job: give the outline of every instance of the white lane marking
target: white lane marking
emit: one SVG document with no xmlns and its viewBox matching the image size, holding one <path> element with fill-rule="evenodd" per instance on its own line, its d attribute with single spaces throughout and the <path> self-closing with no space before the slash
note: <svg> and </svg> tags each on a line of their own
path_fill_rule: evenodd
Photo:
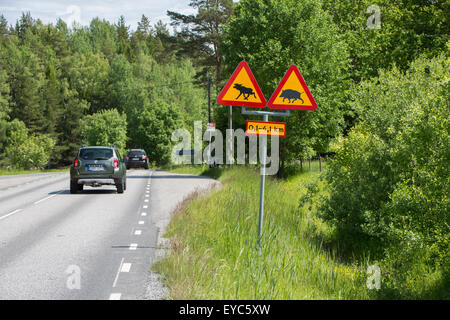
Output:
<svg viewBox="0 0 450 320">
<path fill-rule="evenodd" d="M 134 235 L 141 235 L 142 233 L 142 231 L 140 230 L 135 230 Z"/>
<path fill-rule="evenodd" d="M 146 216 L 148 214 L 146 212 L 142 212 L 141 215 L 142 216 Z"/>
<path fill-rule="evenodd" d="M 130 272 L 131 266 L 133 264 L 129 263 L 124 263 L 122 266 L 120 273 L 121 272 L 127 273 Z"/>
<path fill-rule="evenodd" d="M 149 200 L 147 199 L 145 199 L 144 202 L 149 202 Z"/>
<path fill-rule="evenodd" d="M 0 220 L 4 219 L 23 210 L 24 209 L 18 209 L 1 217 L 0 216 Z"/>
<path fill-rule="evenodd" d="M 145 197 L 149 197 L 148 193 L 147 195 L 146 193 Z"/>
<path fill-rule="evenodd" d="M 113 284 L 113 289 L 116 285 L 118 280 L 119 274 L 123 264 L 124 258 L 122 258 L 120 263 L 119 268 L 116 274 Z"/>
<path fill-rule="evenodd" d="M 109 300 L 120 300 L 121 298 L 121 293 L 112 293 L 109 298 Z"/>
<path fill-rule="evenodd" d="M 138 222 L 139 225 L 143 225 L 145 222 L 141 220 L 141 221 Z"/>
<path fill-rule="evenodd" d="M 144 205 L 143 208 L 146 209 L 149 207 L 146 205 Z"/>
<path fill-rule="evenodd" d="M 34 203 L 34 204 L 38 204 L 55 196 L 58 194 L 62 193 L 64 191 L 60 191 L 58 192 L 55 194 L 54 194 L 42 199 L 35 202 Z"/>
<path fill-rule="evenodd" d="M 129 250 L 136 250 L 138 245 L 139 244 L 133 243 L 131 243 L 129 247 Z"/>
</svg>

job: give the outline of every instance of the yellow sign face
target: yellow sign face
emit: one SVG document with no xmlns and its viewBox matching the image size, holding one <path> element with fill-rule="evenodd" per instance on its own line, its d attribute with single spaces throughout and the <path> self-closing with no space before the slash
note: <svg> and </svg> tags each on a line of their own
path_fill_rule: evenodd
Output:
<svg viewBox="0 0 450 320">
<path fill-rule="evenodd" d="M 281 105 L 286 102 L 290 104 L 288 105 L 294 106 L 311 105 L 311 102 L 308 97 L 305 93 L 305 90 L 300 82 L 299 78 L 297 77 L 295 73 L 291 73 L 284 86 L 279 96 L 276 97 L 273 103 L 276 105 Z"/>
<path fill-rule="evenodd" d="M 257 121 L 247 120 L 246 127 L 246 135 L 260 135 L 273 136 L 286 137 L 286 123 L 275 122 L 271 122 Z"/>
<path fill-rule="evenodd" d="M 254 107 L 266 107 L 266 101 L 250 69 L 247 63 L 243 60 L 239 65 L 218 97 L 217 102 L 223 105 L 245 106 Z"/>
</svg>

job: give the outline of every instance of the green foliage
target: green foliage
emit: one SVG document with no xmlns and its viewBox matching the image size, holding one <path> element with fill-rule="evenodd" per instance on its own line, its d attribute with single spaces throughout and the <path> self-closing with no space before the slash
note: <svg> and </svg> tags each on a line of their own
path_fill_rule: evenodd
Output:
<svg viewBox="0 0 450 320">
<path fill-rule="evenodd" d="M 449 126 L 449 59 L 443 56 L 430 60 L 422 58 L 415 61 L 407 72 L 403 73 L 395 68 L 391 71 L 382 71 L 377 79 L 363 83 L 354 93 L 355 107 L 362 119 L 337 150 L 335 160 L 330 163 L 326 176 L 330 189 L 330 195 L 323 205 L 323 218 L 334 226 L 347 248 L 363 249 L 370 242 L 377 245 L 372 253 L 379 257 L 389 257 L 389 266 L 395 270 L 402 266 L 401 270 L 422 264 L 431 268 L 442 268 L 441 273 L 450 265 L 450 218 L 448 211 L 450 145 Z M 402 273 L 398 270 L 389 284 L 401 291 L 406 278 L 399 277 Z M 411 280 L 417 285 L 419 280 Z"/>
<path fill-rule="evenodd" d="M 296 299 L 366 299 L 370 297 L 365 285 L 365 266 L 340 263 L 332 251 L 323 250 L 322 233 L 326 233 L 326 226 L 306 207 L 298 207 L 299 198 L 307 192 L 306 185 L 316 180 L 319 172 L 296 175 L 287 180 L 267 179 L 266 184 L 266 195 L 263 228 L 262 247 L 258 247 L 259 170 L 235 166 L 231 169 L 214 168 L 202 174 L 220 176 L 221 188 L 211 190 L 210 194 L 194 193 L 175 214 L 168 229 L 167 237 L 171 237 L 172 249 L 165 259 L 154 267 L 159 272 L 163 273 L 173 299 L 279 299 L 283 300 Z"/>
<path fill-rule="evenodd" d="M 223 25 L 231 18 L 233 11 L 233 0 L 192 0 L 189 5 L 193 8 L 197 10 L 197 14 L 186 15 L 170 11 L 167 12 L 173 26 L 181 26 L 181 31 L 176 34 L 176 42 L 179 48 L 177 54 L 191 57 L 195 63 L 202 67 L 201 74 L 202 79 L 205 79 L 207 69 L 213 69 L 215 74 L 215 83 L 217 84 L 221 79 L 224 65 L 224 61 L 219 42 L 222 36 L 222 31 Z"/>
<path fill-rule="evenodd" d="M 6 80 L 7 80 L 7 76 L 6 71 L 0 68 L 0 121 L 1 121 L 8 118 L 8 115 L 10 110 L 9 106 L 10 96 L 9 97 L 10 90 L 9 85 Z"/>
<path fill-rule="evenodd" d="M 4 153 L 6 156 L 6 164 L 19 169 L 42 169 L 49 161 L 50 155 L 52 150 L 55 145 L 55 141 L 47 135 L 41 135 L 29 134 L 28 130 L 23 122 L 15 120 L 7 124 L 6 129 L 6 138 L 4 142 Z M 0 147 L 0 153 L 2 150 L 0 145 Z"/>
<path fill-rule="evenodd" d="M 339 26 L 339 30 L 348 45 L 352 61 L 351 67 L 352 78 L 358 81 L 377 76 L 379 69 L 388 69 L 395 64 L 402 70 L 406 70 L 412 60 L 425 53 L 428 57 L 439 55 L 446 48 L 450 29 L 448 21 L 448 13 L 450 9 L 450 0 L 441 1 L 403 0 L 399 1 L 381 0 L 340 1 L 332 0 L 323 0 L 323 8 L 331 14 L 335 23 Z M 369 9 L 376 4 L 380 10 L 380 28 L 368 28 L 368 22 L 372 23 L 371 17 L 375 13 Z"/>
<path fill-rule="evenodd" d="M 122 150 L 142 146 L 155 151 L 154 162 L 167 161 L 169 144 L 167 139 L 175 125 L 191 129 L 193 121 L 205 119 L 205 90 L 193 85 L 197 71 L 189 60 L 181 59 L 174 61 L 174 53 L 168 30 L 161 21 L 152 27 L 147 17 L 143 16 L 138 31 L 132 32 L 122 16 L 116 24 L 97 18 L 93 19 L 87 27 L 74 25 L 69 28 L 61 19 L 54 25 L 45 25 L 39 20 L 34 20 L 28 12 L 18 20 L 15 28 L 6 31 L 11 35 L 0 35 L 0 145 L 0 162 L 5 147 L 4 143 L 8 122 L 14 119 L 22 121 L 31 134 L 49 135 L 56 143 L 50 166 L 68 165 L 82 142 L 81 126 L 87 116 L 115 109 L 127 118 L 126 143 L 120 141 Z M 0 23 L 1 30 L 8 29 L 6 20 L 2 16 Z M 99 137 L 110 136 L 110 131 L 99 132 Z M 162 126 L 160 121 L 167 121 L 167 125 Z M 102 130 L 110 129 L 106 127 L 97 127 Z M 153 126 L 157 132 L 149 131 Z M 149 141 L 144 141 L 144 137 L 149 137 Z"/>
<path fill-rule="evenodd" d="M 115 109 L 110 110 L 104 110 L 94 114 L 86 116 L 81 122 L 81 133 L 83 138 L 86 139 L 87 144 L 91 146 L 108 146 L 112 144 L 118 149 L 121 154 L 124 154 L 127 137 L 126 131 L 127 127 L 126 114 L 121 114 Z"/>
</svg>

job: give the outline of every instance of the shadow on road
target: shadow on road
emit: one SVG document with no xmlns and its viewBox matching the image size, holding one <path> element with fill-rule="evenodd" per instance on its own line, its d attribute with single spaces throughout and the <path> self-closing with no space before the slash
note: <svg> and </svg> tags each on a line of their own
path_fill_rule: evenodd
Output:
<svg viewBox="0 0 450 320">
<path fill-rule="evenodd" d="M 115 189 L 86 189 L 77 193 L 78 194 L 110 194 L 117 193 L 117 190 Z M 57 191 L 53 191 L 48 193 L 50 195 L 57 195 L 55 194 L 62 195 L 72 195 L 70 192 L 70 190 L 61 190 Z"/>
</svg>

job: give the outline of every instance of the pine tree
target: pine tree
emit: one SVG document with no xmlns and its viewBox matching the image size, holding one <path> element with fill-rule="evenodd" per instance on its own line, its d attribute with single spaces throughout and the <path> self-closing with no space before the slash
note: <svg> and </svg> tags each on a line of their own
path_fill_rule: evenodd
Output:
<svg viewBox="0 0 450 320">
<path fill-rule="evenodd" d="M 191 7 L 198 10 L 197 15 L 185 15 L 171 11 L 166 12 L 172 21 L 171 25 L 176 27 L 179 26 L 183 28 L 177 35 L 178 42 L 181 48 L 179 54 L 186 54 L 195 60 L 204 69 L 200 72 L 205 77 L 207 68 L 214 67 L 217 80 L 221 79 L 224 61 L 220 51 L 219 45 L 222 32 L 222 27 L 231 17 L 233 10 L 233 0 L 193 0 L 190 4 Z"/>
</svg>

